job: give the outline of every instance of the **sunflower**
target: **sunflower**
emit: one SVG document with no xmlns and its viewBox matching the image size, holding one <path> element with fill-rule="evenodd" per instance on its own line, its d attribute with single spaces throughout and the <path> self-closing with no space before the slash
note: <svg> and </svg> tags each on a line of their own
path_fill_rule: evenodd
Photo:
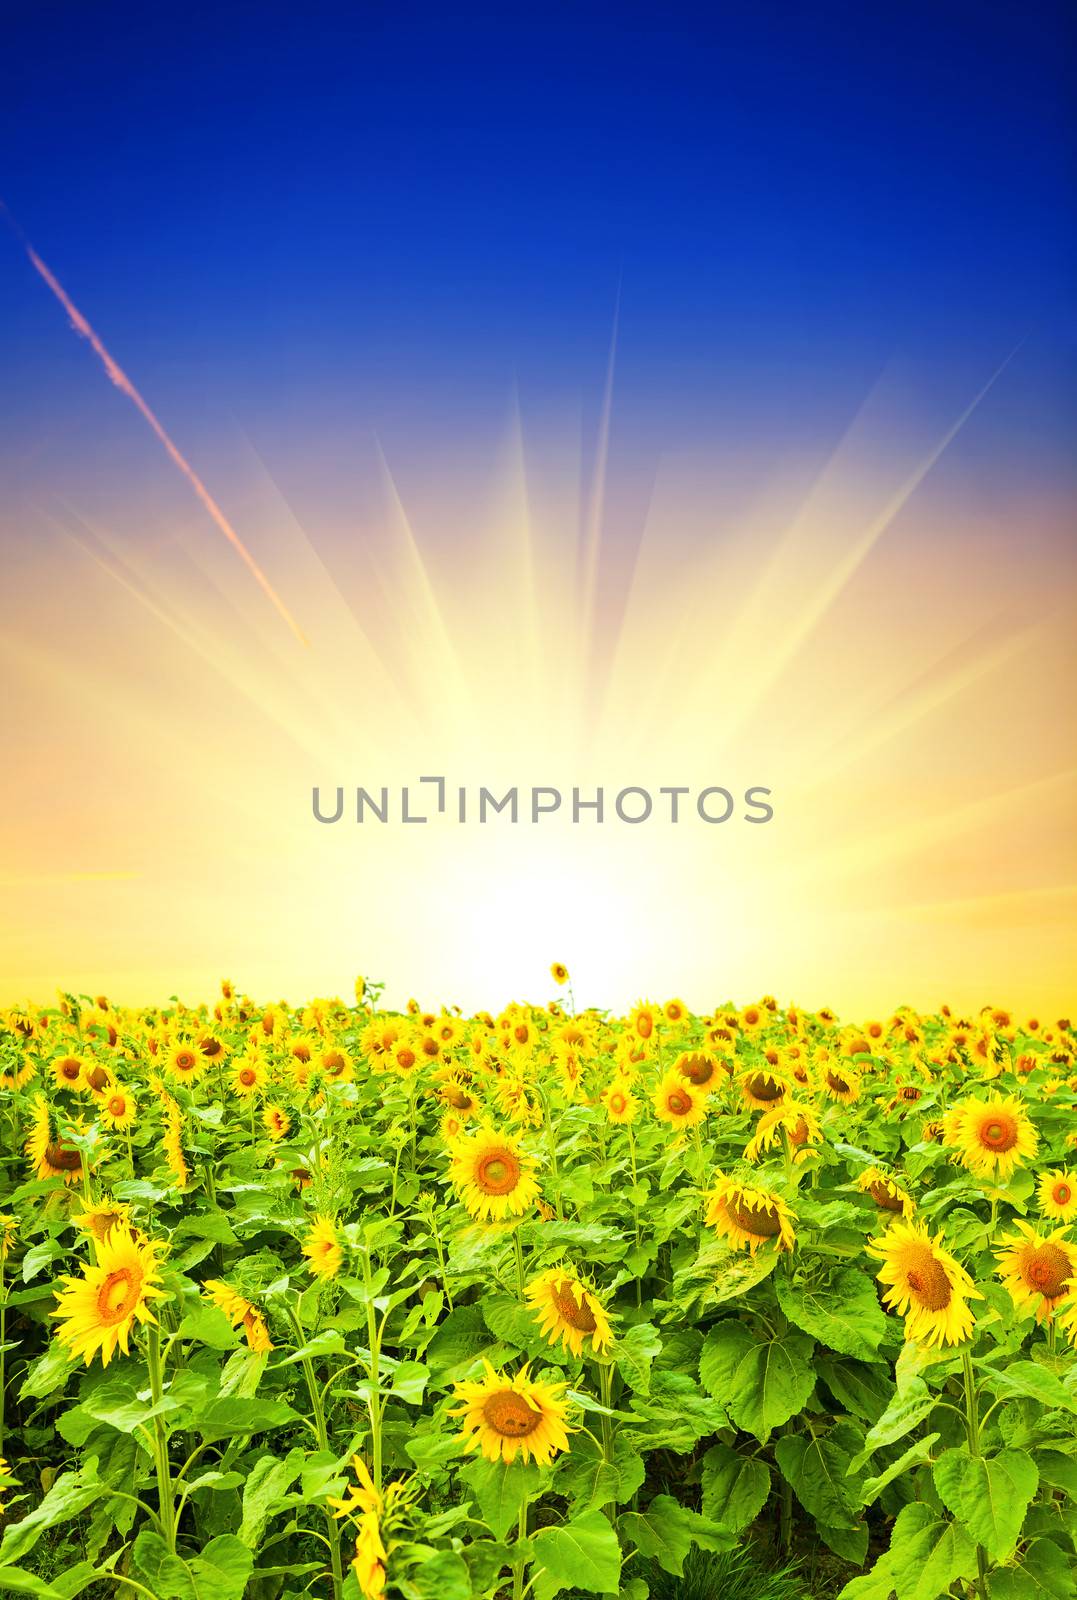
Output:
<svg viewBox="0 0 1077 1600">
<path fill-rule="evenodd" d="M 790 1080 L 784 1075 L 776 1071 L 767 1069 L 748 1072 L 741 1079 L 741 1093 L 744 1104 L 754 1109 L 768 1109 L 784 1099 L 791 1089 Z"/>
<path fill-rule="evenodd" d="M 137 1107 L 135 1100 L 128 1090 L 118 1085 L 113 1085 L 107 1095 L 103 1096 L 100 1115 L 104 1127 L 125 1131 L 135 1124 Z"/>
<path fill-rule="evenodd" d="M 442 1117 L 439 1124 L 439 1133 L 444 1143 L 450 1147 L 467 1132 L 467 1124 L 466 1119 L 454 1110 L 448 1109 Z"/>
<path fill-rule="evenodd" d="M 286 1111 L 278 1105 L 272 1105 L 264 1108 L 262 1114 L 262 1122 L 272 1142 L 278 1142 L 286 1137 L 291 1128 L 291 1121 Z"/>
<path fill-rule="evenodd" d="M 598 1297 L 571 1272 L 556 1268 L 539 1274 L 526 1287 L 526 1299 L 534 1311 L 539 1314 L 539 1329 L 550 1344 L 562 1343 L 574 1356 L 582 1356 L 585 1339 L 590 1339 L 591 1353 L 601 1356 L 612 1342 L 613 1335 L 609 1319 Z"/>
<path fill-rule="evenodd" d="M 639 1112 L 640 1102 L 633 1093 L 627 1079 L 618 1073 L 601 1093 L 600 1098 L 606 1109 L 608 1120 L 614 1124 L 629 1124 L 635 1120 Z"/>
<path fill-rule="evenodd" d="M 351 1057 L 347 1051 L 336 1046 L 332 1046 L 319 1052 L 317 1065 L 325 1077 L 337 1082 L 349 1082 L 353 1080 L 354 1072 Z"/>
<path fill-rule="evenodd" d="M 486 1376 L 480 1381 L 465 1381 L 454 1384 L 454 1394 L 462 1403 L 448 1414 L 462 1417 L 461 1431 L 467 1453 L 479 1448 L 486 1460 L 512 1462 L 519 1453 L 525 1462 L 533 1458 L 539 1466 L 548 1465 L 557 1451 L 568 1449 L 567 1408 L 563 1397 L 566 1384 L 531 1380 L 527 1364 L 515 1377 L 501 1375 L 484 1359 Z"/>
<path fill-rule="evenodd" d="M 1077 1287 L 1077 1248 L 1068 1240 L 1065 1228 L 1057 1229 L 1044 1238 L 1025 1222 L 1015 1221 L 1017 1233 L 1003 1240 L 996 1252 L 999 1264 L 997 1272 L 1017 1307 L 1034 1307 L 1037 1321 L 1048 1320 L 1055 1310 Z"/>
<path fill-rule="evenodd" d="M 264 1316 L 258 1309 L 222 1280 L 215 1279 L 204 1282 L 203 1287 L 214 1304 L 225 1314 L 234 1329 L 242 1325 L 248 1347 L 255 1353 L 270 1352 L 274 1347 L 269 1336 Z"/>
<path fill-rule="evenodd" d="M 210 1063 L 201 1053 L 195 1043 L 187 1039 L 179 1039 L 171 1045 L 166 1055 L 165 1064 L 169 1072 L 179 1081 L 195 1083 L 208 1069 Z"/>
<path fill-rule="evenodd" d="M 236 1061 L 232 1073 L 231 1084 L 233 1092 L 241 1099 L 257 1094 L 264 1088 L 268 1075 L 268 1069 L 264 1060 L 255 1054 L 246 1054 Z"/>
<path fill-rule="evenodd" d="M 551 964 L 550 973 L 556 983 L 562 986 L 566 984 L 569 980 L 569 973 L 567 967 L 558 961 Z"/>
<path fill-rule="evenodd" d="M 76 1225 L 82 1230 L 90 1234 L 98 1244 L 105 1242 L 114 1228 L 121 1227 L 132 1233 L 138 1233 L 130 1219 L 130 1209 L 127 1204 L 110 1200 L 104 1200 L 96 1204 L 84 1205 L 75 1218 Z"/>
<path fill-rule="evenodd" d="M 662 1009 L 666 1021 L 675 1027 L 684 1022 L 688 1015 L 688 1009 L 684 1001 L 679 998 L 674 998 L 667 1001 Z"/>
<path fill-rule="evenodd" d="M 738 1025 L 743 1032 L 750 1034 L 757 1032 L 764 1027 L 769 1018 L 767 1008 L 762 1004 L 752 1004 L 745 1007 L 739 1014 L 737 1019 Z"/>
<path fill-rule="evenodd" d="M 888 1288 L 883 1303 L 905 1318 L 905 1337 L 930 1347 L 963 1343 L 973 1331 L 975 1319 L 967 1301 L 983 1298 L 967 1273 L 941 1243 L 941 1234 L 933 1238 L 924 1224 L 895 1220 L 881 1239 L 870 1241 L 865 1247 L 868 1254 L 884 1262 L 876 1277 Z"/>
<path fill-rule="evenodd" d="M 323 1214 L 318 1214 L 308 1230 L 302 1245 L 302 1253 L 308 1258 L 309 1270 L 320 1279 L 331 1279 L 336 1277 L 343 1265 L 344 1255 L 334 1221 Z"/>
<path fill-rule="evenodd" d="M 825 1095 L 829 1098 L 843 1104 L 853 1104 L 859 1099 L 861 1090 L 861 1080 L 860 1073 L 854 1069 L 849 1061 L 836 1062 L 823 1059 L 820 1063 L 821 1069 L 821 1082 Z"/>
<path fill-rule="evenodd" d="M 711 1052 L 693 1051 L 683 1053 L 675 1060 L 673 1069 L 698 1090 L 709 1091 L 715 1087 L 722 1069 L 717 1056 Z"/>
<path fill-rule="evenodd" d="M 10 1214 L 0 1213 L 0 1270 L 4 1266 L 17 1237 L 17 1219 Z"/>
<path fill-rule="evenodd" d="M 754 1256 L 761 1246 L 774 1243 L 778 1251 L 790 1251 L 795 1243 L 794 1217 L 783 1199 L 773 1191 L 756 1185 L 740 1182 L 718 1172 L 714 1186 L 706 1196 L 705 1220 L 734 1250 L 746 1249 Z"/>
<path fill-rule="evenodd" d="M 162 1142 L 167 1164 L 176 1182 L 177 1188 L 185 1189 L 190 1175 L 183 1148 L 183 1137 L 184 1127 L 182 1113 L 176 1101 L 169 1096 L 165 1098 L 165 1129 Z"/>
<path fill-rule="evenodd" d="M 823 1143 L 823 1134 L 817 1113 L 812 1106 L 792 1100 L 783 1099 L 762 1115 L 756 1127 L 755 1135 L 745 1150 L 745 1159 L 753 1162 L 759 1160 L 761 1155 L 781 1143 L 783 1133 L 791 1149 L 794 1165 L 800 1165 L 809 1159 L 815 1149 Z"/>
<path fill-rule="evenodd" d="M 519 1142 L 510 1135 L 482 1127 L 472 1136 L 459 1138 L 453 1148 L 450 1176 L 465 1207 L 474 1219 L 480 1221 L 499 1221 L 523 1215 L 539 1196 L 539 1187 L 534 1175 L 534 1163 L 520 1151 Z"/>
<path fill-rule="evenodd" d="M 26 1156 L 33 1163 L 36 1177 L 40 1180 L 60 1176 L 65 1184 L 72 1185 L 82 1181 L 83 1161 L 81 1152 L 66 1139 L 54 1133 L 48 1104 L 42 1095 L 36 1095 L 33 1104 L 33 1126 L 25 1145 Z"/>
<path fill-rule="evenodd" d="M 60 1320 L 55 1337 L 88 1366 L 98 1352 L 105 1367 L 118 1347 L 128 1355 L 130 1334 L 136 1319 L 145 1325 L 157 1323 L 148 1302 L 163 1295 L 157 1256 L 164 1246 L 140 1238 L 128 1227 L 116 1227 L 97 1246 L 97 1263 L 85 1267 L 80 1277 L 64 1277 L 65 1288 L 56 1292 L 58 1306 L 50 1315 Z"/>
<path fill-rule="evenodd" d="M 1039 1139 L 1034 1127 L 1018 1098 L 996 1094 L 987 1099 L 972 1097 L 958 1103 L 944 1117 L 945 1143 L 958 1150 L 961 1163 L 976 1175 L 1005 1183 L 1020 1162 L 1035 1155 Z"/>
<path fill-rule="evenodd" d="M 1037 1182 L 1037 1193 L 1039 1208 L 1042 1215 L 1053 1220 L 1065 1223 L 1071 1222 L 1077 1214 L 1077 1178 L 1066 1169 L 1055 1169 L 1041 1173 Z"/>
<path fill-rule="evenodd" d="M 705 1091 L 696 1088 L 674 1068 L 667 1072 L 658 1085 L 652 1098 L 655 1113 L 659 1120 L 678 1130 L 696 1126 L 705 1118 L 707 1097 Z"/>
<path fill-rule="evenodd" d="M 661 1014 L 660 1008 L 648 1002 L 640 1002 L 631 1012 L 627 1020 L 627 1030 L 645 1045 L 649 1045 L 655 1033 Z"/>
<path fill-rule="evenodd" d="M 351 1460 L 359 1484 L 349 1484 L 344 1498 L 330 1498 L 327 1502 L 336 1518 L 350 1517 L 356 1528 L 356 1542 L 352 1565 L 363 1600 L 384 1600 L 387 1563 L 396 1542 L 392 1536 L 407 1522 L 409 1509 L 419 1492 L 418 1486 L 410 1479 L 395 1480 L 379 1493 L 363 1460 L 356 1454 Z"/>
<path fill-rule="evenodd" d="M 211 1066 L 222 1066 L 229 1053 L 228 1047 L 218 1034 L 207 1029 L 198 1035 L 196 1041 L 196 1046 L 207 1064 Z"/>
<path fill-rule="evenodd" d="M 907 1220 L 914 1214 L 915 1203 L 910 1195 L 893 1177 L 878 1166 L 869 1166 L 857 1179 L 858 1192 L 868 1194 L 880 1210 L 900 1214 Z"/>
<path fill-rule="evenodd" d="M 84 1075 L 87 1063 L 83 1057 L 72 1054 L 63 1054 L 54 1060 L 50 1065 L 51 1072 L 58 1087 L 74 1090 L 81 1090 L 84 1086 Z"/>
</svg>

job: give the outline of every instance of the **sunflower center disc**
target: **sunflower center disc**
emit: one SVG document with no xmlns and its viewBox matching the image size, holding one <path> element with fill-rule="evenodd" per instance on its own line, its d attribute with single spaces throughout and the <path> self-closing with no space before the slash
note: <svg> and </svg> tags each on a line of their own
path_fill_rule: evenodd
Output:
<svg viewBox="0 0 1077 1600">
<path fill-rule="evenodd" d="M 876 1181 L 870 1186 L 869 1191 L 871 1197 L 880 1208 L 888 1211 L 897 1212 L 902 1211 L 902 1199 L 890 1192 L 882 1181 Z"/>
<path fill-rule="evenodd" d="M 478 1186 L 490 1194 L 506 1194 L 512 1191 L 516 1185 L 519 1175 L 519 1168 L 507 1152 L 497 1152 L 484 1157 L 480 1163 L 477 1175 Z"/>
<path fill-rule="evenodd" d="M 111 1099 L 108 1103 L 108 1109 L 110 1114 L 117 1117 L 123 1115 L 125 1108 L 125 1102 L 122 1097 L 116 1096 Z"/>
<path fill-rule="evenodd" d="M 767 1102 L 775 1101 L 781 1098 L 785 1092 L 783 1085 L 764 1074 L 757 1074 L 748 1080 L 748 1092 L 757 1100 Z"/>
<path fill-rule="evenodd" d="M 66 1145 L 64 1141 L 60 1140 L 48 1146 L 46 1152 L 46 1159 L 49 1165 L 55 1170 L 74 1171 L 81 1167 L 81 1157 L 79 1151 Z"/>
<path fill-rule="evenodd" d="M 942 1311 L 949 1305 L 952 1298 L 952 1288 L 943 1268 L 926 1249 L 917 1263 L 906 1272 L 907 1286 L 921 1307 L 931 1311 Z"/>
<path fill-rule="evenodd" d="M 754 1204 L 744 1201 L 730 1201 L 728 1209 L 734 1220 L 745 1231 L 758 1237 L 769 1238 L 779 1234 L 781 1225 L 777 1209 L 773 1206 L 764 1203 Z"/>
<path fill-rule="evenodd" d="M 538 1427 L 542 1419 L 539 1411 L 531 1407 L 523 1397 L 512 1390 L 501 1390 L 487 1398 L 483 1406 L 483 1418 L 487 1425 L 504 1437 L 517 1438 L 527 1436 Z"/>
<path fill-rule="evenodd" d="M 578 1331 L 592 1333 L 596 1330 L 596 1320 L 591 1310 L 582 1299 L 578 1304 L 571 1286 L 563 1283 L 555 1286 L 552 1291 L 552 1297 L 557 1308 L 564 1321 Z"/>
<path fill-rule="evenodd" d="M 827 1076 L 827 1081 L 828 1085 L 835 1093 L 840 1094 L 849 1092 L 850 1086 L 847 1080 L 832 1071 L 828 1071 Z"/>
<path fill-rule="evenodd" d="M 1070 1280 L 1070 1262 L 1064 1252 L 1054 1245 L 1046 1244 L 1030 1253 L 1025 1264 L 1025 1277 L 1030 1286 L 1040 1290 L 1045 1297 L 1053 1298 L 1064 1292 Z"/>
<path fill-rule="evenodd" d="M 137 1298 L 138 1284 L 130 1269 L 125 1268 L 108 1275 L 98 1292 L 97 1303 L 99 1315 L 106 1324 L 113 1325 L 124 1318 Z"/>
<path fill-rule="evenodd" d="M 1065 1184 L 1058 1184 L 1054 1189 L 1052 1193 L 1052 1197 L 1055 1203 L 1062 1206 L 1069 1204 L 1071 1197 L 1071 1192 L 1069 1186 Z"/>
<path fill-rule="evenodd" d="M 1011 1120 L 998 1120 L 987 1123 L 982 1130 L 982 1140 L 991 1149 L 995 1151 L 1004 1152 L 1012 1148 L 1017 1143 L 1017 1131 L 1016 1124 Z"/>
</svg>

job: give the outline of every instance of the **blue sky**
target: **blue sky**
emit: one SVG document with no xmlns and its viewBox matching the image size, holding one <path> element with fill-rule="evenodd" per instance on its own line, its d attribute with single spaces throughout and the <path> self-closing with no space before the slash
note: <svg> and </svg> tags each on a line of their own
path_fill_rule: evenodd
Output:
<svg viewBox="0 0 1077 1600">
<path fill-rule="evenodd" d="M 599 389 L 617 293 L 622 308 L 618 398 L 627 421 L 680 433 L 723 413 L 756 430 L 816 411 L 831 423 L 893 358 L 927 361 L 963 395 L 1023 338 L 1021 418 L 1061 451 L 1073 419 L 1072 24 L 1063 5 L 898 5 L 869 17 L 861 6 L 545 6 L 530 16 L 491 6 L 453 13 L 395 6 L 84 6 L 24 7 L 7 32 L 0 92 L 4 163 L 0 192 L 29 237 L 133 374 L 181 413 L 209 388 L 244 418 L 289 428 L 341 415 L 400 432 L 503 397 L 514 377 L 538 396 Z M 15 379 L 0 414 L 54 415 L 84 359 L 12 239 L 0 239 L 0 318 Z"/>
</svg>

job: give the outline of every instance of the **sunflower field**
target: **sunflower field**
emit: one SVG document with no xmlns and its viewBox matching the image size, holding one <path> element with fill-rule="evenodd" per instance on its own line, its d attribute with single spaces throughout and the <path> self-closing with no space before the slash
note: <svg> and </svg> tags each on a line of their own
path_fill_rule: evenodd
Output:
<svg viewBox="0 0 1077 1600">
<path fill-rule="evenodd" d="M 481 1015 L 382 1009 L 380 985 L 357 980 L 354 999 L 258 1004 L 225 982 L 216 1005 L 131 1009 L 84 995 L 0 1015 L 0 1591 L 59 1600 L 117 1594 L 127 1600 L 549 1600 L 596 1595 L 645 1600 L 839 1596 L 844 1600 L 1066 1600 L 1077 1592 L 1077 1077 L 1071 1022 L 905 1009 L 861 1025 L 765 1000 L 695 1016 L 682 1002 L 640 1003 L 625 1017 L 575 1009 L 568 972 L 554 964 L 555 1000 Z"/>
</svg>

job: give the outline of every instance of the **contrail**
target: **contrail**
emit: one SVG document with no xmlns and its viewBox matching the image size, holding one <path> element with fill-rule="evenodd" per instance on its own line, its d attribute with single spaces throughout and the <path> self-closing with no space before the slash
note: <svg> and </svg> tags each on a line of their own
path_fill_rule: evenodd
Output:
<svg viewBox="0 0 1077 1600">
<path fill-rule="evenodd" d="M 185 477 L 214 523 L 239 555 L 267 597 L 301 643 L 309 643 L 296 621 L 203 482 L 181 453 L 146 402 L 44 262 L 24 239 L 23 243 L 32 265 L 66 311 L 76 332 L 86 339 L 103 365 L 110 380 L 133 403 L 159 440 L 172 461 Z"/>
</svg>

